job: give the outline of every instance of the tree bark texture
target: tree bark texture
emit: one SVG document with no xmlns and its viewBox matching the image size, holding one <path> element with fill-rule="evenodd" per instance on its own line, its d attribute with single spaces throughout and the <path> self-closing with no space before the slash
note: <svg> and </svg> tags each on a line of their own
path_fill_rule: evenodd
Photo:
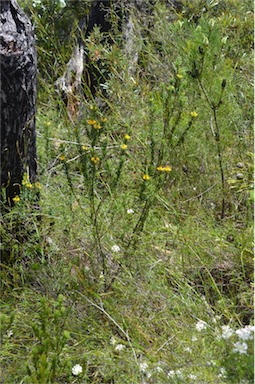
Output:
<svg viewBox="0 0 255 384">
<path fill-rule="evenodd" d="M 8 205 L 12 206 L 14 197 L 20 193 L 20 188 L 24 173 L 27 172 L 31 183 L 35 183 L 37 171 L 36 150 L 35 116 L 36 108 L 36 78 L 37 68 L 35 44 L 35 40 L 32 25 L 28 18 L 24 13 L 15 0 L 1 0 L 0 5 L 0 84 L 1 96 L 0 95 L 1 118 L 1 187 L 6 188 L 6 196 Z"/>
</svg>

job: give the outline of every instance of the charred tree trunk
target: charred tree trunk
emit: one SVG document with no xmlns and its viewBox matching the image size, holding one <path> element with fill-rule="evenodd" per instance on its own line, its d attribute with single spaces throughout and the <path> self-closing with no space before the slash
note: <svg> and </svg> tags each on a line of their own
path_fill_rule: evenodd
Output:
<svg viewBox="0 0 255 384">
<path fill-rule="evenodd" d="M 0 98 L 1 116 L 1 186 L 6 189 L 6 199 L 9 206 L 13 206 L 13 198 L 20 193 L 20 188 L 24 173 L 27 172 L 31 183 L 36 181 L 37 168 L 36 155 L 35 110 L 36 96 L 36 76 L 37 68 L 36 59 L 35 40 L 31 23 L 18 4 L 16 0 L 1 0 L 0 5 L 0 66 L 1 70 L 0 85 L 1 94 Z"/>
</svg>

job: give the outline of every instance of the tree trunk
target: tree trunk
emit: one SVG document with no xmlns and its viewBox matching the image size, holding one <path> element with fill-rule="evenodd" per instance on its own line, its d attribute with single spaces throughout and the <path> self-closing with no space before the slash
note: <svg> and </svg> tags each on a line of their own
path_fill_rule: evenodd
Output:
<svg viewBox="0 0 255 384">
<path fill-rule="evenodd" d="M 13 198 L 20 193 L 20 189 L 24 173 L 27 172 L 31 184 L 36 181 L 37 168 L 36 155 L 36 137 L 35 128 L 36 78 L 37 66 L 36 59 L 35 40 L 32 25 L 28 18 L 24 13 L 15 0 L 1 0 L 0 5 L 0 66 L 1 70 L 0 83 L 1 95 L 0 99 L 1 113 L 1 186 L 6 189 L 6 198 L 8 206 L 13 206 Z"/>
</svg>

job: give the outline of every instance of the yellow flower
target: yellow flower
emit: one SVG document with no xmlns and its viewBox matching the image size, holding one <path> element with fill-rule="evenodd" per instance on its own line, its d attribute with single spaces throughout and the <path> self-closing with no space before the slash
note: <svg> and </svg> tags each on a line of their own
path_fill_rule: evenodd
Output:
<svg viewBox="0 0 255 384">
<path fill-rule="evenodd" d="M 194 111 L 193 111 L 190 113 L 193 118 L 196 118 L 198 115 L 198 113 Z"/>
<path fill-rule="evenodd" d="M 37 182 L 36 181 L 35 186 L 37 189 L 41 189 L 41 185 L 40 182 Z"/>
<path fill-rule="evenodd" d="M 94 124 L 93 127 L 95 129 L 100 129 L 101 127 L 102 126 L 98 123 L 96 124 Z"/>
<path fill-rule="evenodd" d="M 87 151 L 88 149 L 88 147 L 84 145 L 82 145 L 82 150 Z"/>
<path fill-rule="evenodd" d="M 65 157 L 62 153 L 62 155 L 60 155 L 59 159 L 62 161 L 66 160 L 65 159 Z"/>
<path fill-rule="evenodd" d="M 143 178 L 143 180 L 147 181 L 148 179 L 149 181 L 150 177 L 148 174 L 144 174 L 142 178 Z"/>
<path fill-rule="evenodd" d="M 172 170 L 171 166 L 168 165 L 164 167 L 164 171 L 166 172 L 170 172 Z"/>
<path fill-rule="evenodd" d="M 92 119 L 91 119 L 86 122 L 90 125 L 95 125 L 96 124 L 96 120 Z"/>
<path fill-rule="evenodd" d="M 127 145 L 126 144 L 122 144 L 121 147 L 122 150 L 126 150 L 127 149 Z"/>
<path fill-rule="evenodd" d="M 19 196 L 15 196 L 12 200 L 16 203 L 18 203 L 20 201 L 20 197 Z"/>
<path fill-rule="evenodd" d="M 102 118 L 101 120 L 102 122 L 106 122 L 107 120 L 106 116 L 105 118 Z"/>
<path fill-rule="evenodd" d="M 176 75 L 178 79 L 182 79 L 183 77 L 183 75 L 179 74 Z"/>
<path fill-rule="evenodd" d="M 91 160 L 95 165 L 100 159 L 97 157 L 92 157 Z"/>
<path fill-rule="evenodd" d="M 157 169 L 158 171 L 165 172 L 169 172 L 173 169 L 168 165 L 164 166 L 166 167 L 158 166 Z"/>
<path fill-rule="evenodd" d="M 28 183 L 25 183 L 25 186 L 28 188 L 32 189 L 33 187 L 33 186 L 30 182 L 26 182 Z"/>
<path fill-rule="evenodd" d="M 126 140 L 130 140 L 132 138 L 127 134 L 125 134 L 124 139 Z"/>
</svg>

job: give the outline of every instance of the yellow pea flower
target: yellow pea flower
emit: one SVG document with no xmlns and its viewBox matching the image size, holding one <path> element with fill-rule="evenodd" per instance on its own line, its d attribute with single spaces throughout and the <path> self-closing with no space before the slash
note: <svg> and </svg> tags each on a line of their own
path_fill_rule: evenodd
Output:
<svg viewBox="0 0 255 384">
<path fill-rule="evenodd" d="M 96 120 L 92 119 L 91 119 L 86 122 L 90 125 L 95 125 L 97 123 Z"/>
<path fill-rule="evenodd" d="M 122 150 L 126 150 L 127 149 L 127 145 L 126 144 L 122 144 L 121 147 Z"/>
<path fill-rule="evenodd" d="M 143 178 L 143 180 L 147 181 L 151 178 L 150 177 L 148 174 L 144 174 L 142 178 Z"/>
<path fill-rule="evenodd" d="M 12 200 L 16 203 L 18 203 L 20 201 L 20 197 L 19 196 L 15 196 Z"/>
<path fill-rule="evenodd" d="M 92 157 L 91 160 L 95 165 L 100 159 L 97 157 Z"/>
<path fill-rule="evenodd" d="M 198 115 L 198 113 L 194 111 L 193 111 L 190 113 L 193 118 L 196 118 Z"/>
</svg>

